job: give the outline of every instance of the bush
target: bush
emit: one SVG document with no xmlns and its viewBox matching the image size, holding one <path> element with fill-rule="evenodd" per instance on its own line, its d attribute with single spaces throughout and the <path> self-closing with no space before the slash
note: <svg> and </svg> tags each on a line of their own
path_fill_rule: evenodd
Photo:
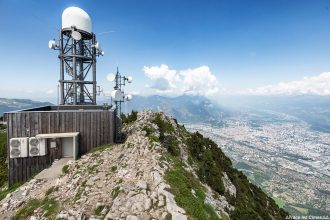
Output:
<svg viewBox="0 0 330 220">
<path fill-rule="evenodd" d="M 168 122 L 163 120 L 161 116 L 161 113 L 157 113 L 156 117 L 155 118 L 152 122 L 156 124 L 158 126 L 160 134 L 160 138 L 159 136 L 160 141 L 163 141 L 165 133 L 170 134 L 174 132 L 174 129 L 172 125 Z"/>
<path fill-rule="evenodd" d="M 6 162 L 7 156 L 7 150 L 6 146 L 7 138 L 6 133 L 1 133 L 0 131 L 0 187 L 4 185 L 8 180 L 8 167 Z"/>
<path fill-rule="evenodd" d="M 173 156 L 179 156 L 180 154 L 180 149 L 178 145 L 178 142 L 176 138 L 170 135 L 164 137 L 162 142 L 162 146 L 166 148 L 169 153 Z"/>
<path fill-rule="evenodd" d="M 64 165 L 62 168 L 62 172 L 65 174 L 68 173 L 69 167 L 68 165 Z"/>
<path fill-rule="evenodd" d="M 127 113 L 127 117 L 125 114 L 121 114 L 121 117 L 122 123 L 127 124 L 129 124 L 136 121 L 137 119 L 137 113 L 139 112 L 132 110 L 132 112 L 128 114 Z"/>
</svg>

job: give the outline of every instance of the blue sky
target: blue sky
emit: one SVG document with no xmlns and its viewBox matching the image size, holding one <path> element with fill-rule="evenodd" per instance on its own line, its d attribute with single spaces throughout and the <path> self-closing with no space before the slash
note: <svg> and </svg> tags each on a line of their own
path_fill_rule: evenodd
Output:
<svg viewBox="0 0 330 220">
<path fill-rule="evenodd" d="M 299 87 L 312 86 L 309 91 L 314 91 L 316 82 L 330 80 L 329 74 L 319 74 L 330 71 L 330 1 L 314 0 L 275 0 L 271 1 L 265 0 L 255 1 L 215 0 L 201 1 L 148 0 L 84 1 L 40 1 L 0 0 L 1 51 L 0 56 L 1 63 L 0 70 L 1 82 L 0 97 L 32 98 L 37 99 L 54 97 L 59 77 L 59 62 L 56 51 L 49 50 L 47 46 L 50 39 L 57 37 L 61 24 L 61 14 L 66 7 L 73 6 L 81 7 L 92 17 L 93 29 L 106 54 L 98 59 L 97 68 L 98 84 L 108 91 L 114 86 L 106 80 L 106 75 L 119 67 L 122 73 L 134 76 L 134 83 L 126 88 L 136 93 L 145 94 L 159 93 L 164 94 L 180 94 L 189 89 L 199 91 L 198 94 L 207 95 L 209 90 L 203 91 L 200 84 L 190 81 L 190 77 L 195 77 L 199 80 L 208 80 L 213 81 L 216 76 L 216 83 L 204 84 L 218 90 L 213 94 L 251 90 L 256 91 L 262 87 L 271 90 L 292 87 L 292 81 L 300 82 Z M 156 88 L 158 84 L 167 80 L 170 88 Z M 171 79 L 168 74 L 171 70 L 174 75 Z M 157 71 L 164 71 L 160 76 Z M 285 84 L 278 85 L 281 81 Z"/>
</svg>

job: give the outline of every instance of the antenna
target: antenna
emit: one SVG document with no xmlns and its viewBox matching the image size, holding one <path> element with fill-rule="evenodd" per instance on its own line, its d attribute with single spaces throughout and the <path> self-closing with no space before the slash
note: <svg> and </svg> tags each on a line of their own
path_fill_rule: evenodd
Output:
<svg viewBox="0 0 330 220">
<path fill-rule="evenodd" d="M 92 31 L 92 24 L 90 16 L 83 10 L 77 7 L 67 7 L 62 14 L 62 26 L 59 35 L 59 41 L 50 40 L 47 46 L 51 49 L 59 51 L 60 67 L 60 105 L 96 105 L 96 96 L 100 93 L 97 91 L 96 70 L 96 57 L 105 55 L 101 49 L 100 44 L 96 39 L 96 35 Z"/>
<path fill-rule="evenodd" d="M 116 75 L 112 74 L 112 73 L 107 75 L 107 79 L 111 82 L 115 80 L 115 84 L 114 89 L 111 93 L 111 98 L 115 103 L 115 140 L 118 144 L 122 142 L 122 136 L 120 131 L 121 123 L 121 103 L 123 102 L 132 100 L 132 95 L 130 94 L 125 95 L 124 91 L 122 91 L 122 86 L 125 86 L 125 82 L 132 83 L 133 78 L 130 75 L 129 77 L 121 76 L 117 66 L 117 70 Z"/>
</svg>

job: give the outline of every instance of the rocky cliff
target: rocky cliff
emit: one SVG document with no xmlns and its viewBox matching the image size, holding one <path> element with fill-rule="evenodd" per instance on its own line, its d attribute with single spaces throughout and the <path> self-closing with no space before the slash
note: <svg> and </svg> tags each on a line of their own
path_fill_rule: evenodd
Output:
<svg viewBox="0 0 330 220">
<path fill-rule="evenodd" d="M 129 116 L 125 121 L 123 128 L 127 135 L 127 140 L 124 144 L 102 146 L 74 161 L 69 161 L 63 168 L 63 174 L 55 178 L 35 178 L 23 185 L 0 202 L 0 219 L 7 219 L 141 219 L 284 219 L 286 213 L 277 207 L 274 201 L 265 194 L 261 190 L 250 183 L 242 173 L 233 168 L 230 161 L 212 141 L 203 137 L 198 133 L 193 134 L 186 131 L 184 126 L 178 125 L 175 119 L 170 118 L 161 113 L 142 112 L 135 116 Z"/>
</svg>

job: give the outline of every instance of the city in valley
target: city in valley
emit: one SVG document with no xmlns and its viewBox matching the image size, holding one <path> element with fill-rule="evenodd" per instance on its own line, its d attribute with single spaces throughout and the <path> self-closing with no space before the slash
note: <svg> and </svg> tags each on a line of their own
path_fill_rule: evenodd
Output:
<svg viewBox="0 0 330 220">
<path fill-rule="evenodd" d="M 204 124 L 191 124 L 185 125 L 190 131 L 198 131 L 214 140 L 228 156 L 232 159 L 234 166 L 242 171 L 249 177 L 250 181 L 256 184 L 273 197 L 279 206 L 283 207 L 293 215 L 305 215 L 309 214 L 322 215 L 330 215 L 330 134 L 317 131 L 311 129 L 308 124 L 294 117 L 280 113 L 276 113 L 272 112 L 270 117 L 259 118 L 252 114 L 243 114 L 238 117 L 227 118 L 223 121 L 223 125 L 219 126 L 212 126 Z"/>
</svg>

